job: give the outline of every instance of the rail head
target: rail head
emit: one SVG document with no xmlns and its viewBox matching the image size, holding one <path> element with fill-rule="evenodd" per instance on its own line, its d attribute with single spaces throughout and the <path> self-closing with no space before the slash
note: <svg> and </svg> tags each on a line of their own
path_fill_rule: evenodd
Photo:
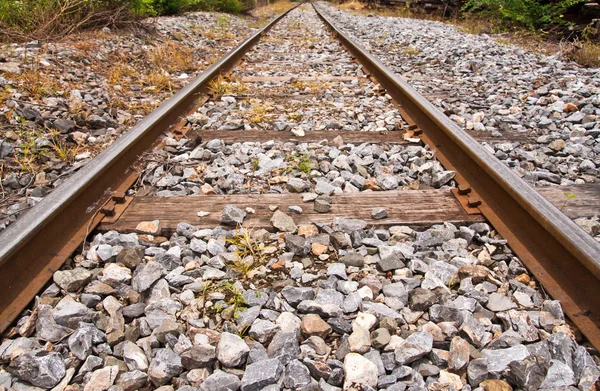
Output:
<svg viewBox="0 0 600 391">
<path fill-rule="evenodd" d="M 530 186 L 431 103 L 334 24 L 332 20 L 316 4 L 311 3 L 319 16 L 357 60 L 386 90 L 423 131 L 433 146 L 441 154 L 440 160 L 444 159 L 463 177 L 483 201 L 481 209 L 486 217 L 509 242 L 517 254 L 552 296 L 561 301 L 566 312 L 596 348 L 600 348 L 600 244 L 596 241 Z"/>
</svg>

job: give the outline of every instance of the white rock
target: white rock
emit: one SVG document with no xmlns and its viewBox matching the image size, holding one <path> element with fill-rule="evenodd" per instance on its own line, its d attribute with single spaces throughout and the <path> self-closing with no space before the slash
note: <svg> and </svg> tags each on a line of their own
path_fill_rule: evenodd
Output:
<svg viewBox="0 0 600 391">
<path fill-rule="evenodd" d="M 363 387 L 365 386 L 376 387 L 378 378 L 378 370 L 376 365 L 371 361 L 357 353 L 348 353 L 344 359 L 344 371 L 345 379 L 343 387 L 344 390 L 356 389 L 351 387 L 357 385 Z"/>
<path fill-rule="evenodd" d="M 376 316 L 373 315 L 368 313 L 359 312 L 356 317 L 352 323 L 352 326 L 357 325 L 366 329 L 366 330 L 370 330 L 376 324 L 377 320 Z"/>
<path fill-rule="evenodd" d="M 249 348 L 242 338 L 234 334 L 223 332 L 217 347 L 217 358 L 225 367 L 237 367 L 243 364 L 246 360 L 249 350 Z"/>
</svg>

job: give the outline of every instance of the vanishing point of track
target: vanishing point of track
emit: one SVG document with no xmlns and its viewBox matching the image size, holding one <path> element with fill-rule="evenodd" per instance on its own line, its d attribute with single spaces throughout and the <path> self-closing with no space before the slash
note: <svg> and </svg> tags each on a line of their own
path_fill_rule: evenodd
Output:
<svg viewBox="0 0 600 391">
<path fill-rule="evenodd" d="M 488 152 L 481 145 L 364 49 L 336 27 L 317 7 L 313 5 L 320 17 L 374 81 L 378 82 L 394 100 L 413 137 L 418 137 L 437 152 L 437 157 L 447 170 L 456 171 L 457 197 L 469 212 L 482 214 L 505 239 L 514 251 L 552 297 L 561 301 L 565 312 L 594 346 L 600 349 L 600 244 L 587 235 L 565 215 Z M 157 144 L 159 136 L 167 129 L 177 129 L 189 111 L 195 109 L 199 99 L 207 94 L 210 81 L 230 71 L 287 12 L 285 12 L 248 38 L 109 147 L 0 235 L 0 284 L 4 287 L 0 303 L 0 331 L 5 331 L 59 268 L 81 245 L 90 232 L 105 219 L 117 216 L 128 206 L 125 194 L 139 176 L 134 168 L 141 155 Z M 251 140 L 254 135 L 250 133 L 244 136 Z"/>
</svg>

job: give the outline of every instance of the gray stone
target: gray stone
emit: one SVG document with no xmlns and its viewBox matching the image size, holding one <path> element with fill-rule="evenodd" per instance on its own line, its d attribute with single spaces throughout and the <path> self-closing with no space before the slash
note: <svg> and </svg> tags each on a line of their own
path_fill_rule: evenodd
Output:
<svg viewBox="0 0 600 391">
<path fill-rule="evenodd" d="M 310 246 L 308 241 L 304 237 L 297 235 L 289 235 L 289 234 L 285 236 L 284 241 L 287 249 L 294 253 L 296 255 L 300 256 L 304 256 L 308 254 L 310 250 Z"/>
<path fill-rule="evenodd" d="M 173 270 L 182 265 L 182 262 L 179 256 L 173 253 L 169 252 L 165 252 L 157 255 L 154 257 L 155 262 L 163 266 L 165 270 L 169 272 Z"/>
<path fill-rule="evenodd" d="M 223 332 L 221 335 L 217 348 L 217 358 L 225 367 L 237 367 L 242 365 L 246 360 L 249 350 L 249 348 L 242 338 L 234 334 Z"/>
<path fill-rule="evenodd" d="M 532 355 L 522 360 L 514 361 L 509 364 L 509 371 L 506 372 L 507 379 L 518 387 L 526 391 L 537 391 L 544 380 L 546 376 L 547 371 L 545 366 L 538 356 Z"/>
<path fill-rule="evenodd" d="M 286 186 L 287 186 L 288 191 L 298 193 L 300 193 L 308 189 L 310 186 L 308 183 L 303 180 L 299 178 L 290 178 L 287 182 Z"/>
<path fill-rule="evenodd" d="M 269 359 L 269 357 L 266 349 L 263 345 L 259 344 L 253 344 L 250 348 L 246 362 L 247 365 L 260 361 L 267 360 Z"/>
<path fill-rule="evenodd" d="M 300 352 L 300 350 L 296 333 L 279 331 L 273 337 L 267 349 L 269 357 L 278 359 L 283 365 L 287 365 L 291 360 L 296 358 Z"/>
<path fill-rule="evenodd" d="M 328 265 L 327 274 L 329 276 L 334 276 L 339 278 L 343 280 L 347 280 L 346 265 L 342 263 L 334 262 L 336 263 L 331 263 Z"/>
<path fill-rule="evenodd" d="M 576 380 L 573 372 L 571 368 L 562 362 L 558 360 L 551 360 L 549 368 L 545 378 L 540 387 L 542 389 L 555 389 L 564 388 L 576 384 Z"/>
<path fill-rule="evenodd" d="M 510 348 L 493 350 L 485 349 L 481 351 L 482 358 L 487 359 L 488 365 L 488 371 L 494 374 L 499 375 L 506 369 L 511 362 L 523 360 L 529 356 L 529 350 L 523 345 L 518 345 Z"/>
<path fill-rule="evenodd" d="M 311 383 L 311 376 L 309 370 L 303 363 L 298 360 L 293 360 L 286 366 L 284 374 L 283 383 L 285 387 L 294 390 Z"/>
<path fill-rule="evenodd" d="M 71 352 L 79 359 L 83 361 L 91 354 L 93 345 L 96 345 L 105 341 L 105 334 L 98 329 L 91 323 L 84 323 L 80 323 L 78 328 L 68 339 L 68 345 Z"/>
<path fill-rule="evenodd" d="M 404 323 L 404 320 L 402 314 L 390 308 L 386 305 L 381 303 L 365 301 L 362 304 L 362 311 L 368 313 L 376 315 L 380 317 L 390 317 L 395 319 L 399 322 Z"/>
<path fill-rule="evenodd" d="M 371 218 L 377 220 L 385 218 L 389 215 L 388 214 L 385 208 L 377 207 L 379 208 L 373 208 L 371 212 Z"/>
<path fill-rule="evenodd" d="M 253 322 L 257 319 L 259 315 L 261 310 L 261 306 L 255 306 L 247 309 L 238 313 L 238 317 L 237 321 L 238 329 L 243 330 L 251 326 Z"/>
<path fill-rule="evenodd" d="M 573 341 L 570 337 L 563 333 L 559 332 L 551 335 L 547 338 L 547 342 L 551 358 L 565 363 L 568 367 L 573 368 L 573 354 L 575 350 Z"/>
<path fill-rule="evenodd" d="M 40 344 L 33 338 L 20 337 L 15 339 L 6 339 L 0 346 L 0 363 L 7 363 L 10 361 L 12 353 L 17 349 L 21 349 L 27 351 L 36 349 L 41 348 Z"/>
<path fill-rule="evenodd" d="M 347 266 L 362 267 L 364 266 L 365 261 L 363 256 L 357 253 L 351 253 L 345 254 L 340 260 L 343 264 Z"/>
<path fill-rule="evenodd" d="M 517 304 L 512 301 L 511 299 L 504 295 L 497 293 L 492 293 L 489 297 L 486 307 L 490 310 L 495 312 L 506 311 L 510 309 L 517 308 Z"/>
<path fill-rule="evenodd" d="M 336 290 L 334 289 L 319 289 L 314 301 L 320 304 L 331 304 L 340 305 L 344 299 L 344 295 Z"/>
<path fill-rule="evenodd" d="M 120 387 L 125 391 L 133 391 L 138 390 L 144 387 L 148 382 L 148 378 L 147 374 L 143 372 L 138 370 L 132 371 L 120 374 L 118 379 L 116 385 Z"/>
<path fill-rule="evenodd" d="M 462 323 L 464 319 L 464 315 L 462 311 L 454 307 L 445 305 L 433 304 L 429 309 L 430 320 L 436 323 L 445 322 L 454 322 L 458 324 Z"/>
<path fill-rule="evenodd" d="M 315 293 L 313 288 L 303 287 L 294 287 L 286 286 L 281 292 L 286 301 L 291 305 L 295 307 L 302 301 L 307 300 L 311 300 L 315 298 Z"/>
<path fill-rule="evenodd" d="M 298 229 L 292 217 L 278 210 L 277 209 L 273 215 L 270 221 L 271 225 L 278 230 L 283 232 L 287 232 L 294 233 Z"/>
<path fill-rule="evenodd" d="M 236 206 L 231 204 L 229 204 L 224 206 L 221 213 L 220 222 L 225 225 L 233 225 L 231 226 L 242 225 L 243 221 L 246 216 L 246 212 L 245 212 Z"/>
<path fill-rule="evenodd" d="M 149 262 L 146 264 L 142 264 L 138 266 L 134 272 L 132 279 L 132 286 L 134 290 L 141 293 L 145 291 L 151 287 L 153 283 L 160 279 L 166 272 L 164 268 L 160 263 L 156 262 Z"/>
<path fill-rule="evenodd" d="M 248 335 L 255 340 L 262 344 L 266 343 L 278 330 L 280 328 L 275 324 L 268 320 L 260 319 L 253 324 L 248 332 Z"/>
<path fill-rule="evenodd" d="M 399 310 L 406 306 L 408 299 L 408 293 L 402 282 L 387 284 L 383 286 L 383 291 L 385 298 L 385 304 L 391 308 L 395 310 Z"/>
<path fill-rule="evenodd" d="M 380 258 L 377 263 L 379 269 L 384 272 L 390 271 L 405 267 L 404 259 L 404 255 L 402 251 L 399 247 L 393 246 L 383 245 L 378 247 L 379 254 Z"/>
<path fill-rule="evenodd" d="M 207 378 L 200 386 L 200 391 L 236 391 L 241 387 L 241 382 L 238 377 L 238 376 L 224 372 L 220 370 L 217 370 Z"/>
<path fill-rule="evenodd" d="M 75 292 L 84 287 L 91 279 L 92 275 L 86 268 L 77 267 L 71 270 L 56 271 L 53 276 L 53 281 L 63 289 L 69 292 Z"/>
<path fill-rule="evenodd" d="M 303 210 L 300 206 L 294 205 L 292 205 L 288 207 L 288 212 L 299 214 L 302 214 Z"/>
<path fill-rule="evenodd" d="M 433 338 L 431 334 L 426 332 L 416 332 L 412 334 L 395 350 L 396 362 L 401 365 L 413 362 L 431 352 L 433 344 Z"/>
<path fill-rule="evenodd" d="M 325 199 L 317 198 L 314 202 L 313 206 L 315 211 L 319 213 L 328 213 L 331 209 L 331 203 Z"/>
<path fill-rule="evenodd" d="M 19 356 L 11 362 L 7 369 L 12 375 L 21 380 L 29 383 L 35 386 L 48 389 L 57 385 L 66 374 L 66 367 L 60 354 L 55 352 L 49 352 L 41 350 L 33 350 Z"/>
<path fill-rule="evenodd" d="M 315 313 L 323 317 L 338 317 L 343 315 L 343 312 L 339 305 L 331 304 L 321 304 L 315 301 L 311 300 L 304 300 L 297 305 L 297 310 L 302 313 Z"/>
<path fill-rule="evenodd" d="M 89 322 L 93 320 L 95 316 L 95 312 L 90 310 L 87 306 L 73 300 L 70 296 L 66 296 L 58 303 L 52 312 L 52 317 L 57 324 L 73 328 L 81 321 L 85 322 Z"/>
<path fill-rule="evenodd" d="M 483 358 L 479 358 L 470 361 L 467 368 L 467 374 L 469 383 L 472 387 L 476 387 L 483 381 L 489 378 L 494 378 L 498 375 L 490 374 L 488 370 L 488 360 Z"/>
<path fill-rule="evenodd" d="M 366 228 L 367 224 L 365 221 L 357 219 L 349 219 L 337 217 L 333 219 L 333 227 L 332 227 L 334 231 L 339 231 L 350 234 L 355 231 L 363 230 Z"/>
<path fill-rule="evenodd" d="M 155 386 L 160 386 L 165 384 L 170 381 L 173 377 L 177 376 L 181 373 L 183 369 L 180 356 L 175 353 L 171 348 L 154 349 L 154 356 L 151 361 L 149 366 L 148 373 L 149 378 Z"/>
<path fill-rule="evenodd" d="M 283 369 L 282 363 L 277 359 L 269 359 L 251 364 L 246 367 L 242 380 L 241 387 L 241 391 L 258 391 L 269 385 L 276 383 L 282 375 Z"/>
<path fill-rule="evenodd" d="M 52 314 L 52 307 L 45 305 L 38 305 L 38 318 L 36 322 L 36 335 L 39 339 L 55 343 L 59 342 L 72 333 L 73 329 L 57 324 L 54 320 Z"/>
</svg>

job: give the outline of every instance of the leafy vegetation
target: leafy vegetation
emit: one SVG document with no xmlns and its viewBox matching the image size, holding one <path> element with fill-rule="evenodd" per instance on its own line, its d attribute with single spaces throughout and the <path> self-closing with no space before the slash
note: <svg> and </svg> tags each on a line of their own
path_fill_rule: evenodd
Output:
<svg viewBox="0 0 600 391">
<path fill-rule="evenodd" d="M 264 264 L 265 260 L 262 252 L 264 249 L 263 245 L 254 239 L 252 235 L 252 230 L 244 229 L 240 227 L 232 238 L 225 239 L 227 243 L 236 246 L 236 251 L 235 252 L 236 256 L 235 260 L 231 262 L 231 268 L 243 278 L 245 279 L 250 271 Z"/>
<path fill-rule="evenodd" d="M 520 25 L 533 30 L 551 24 L 564 24 L 568 23 L 563 19 L 563 13 L 569 8 L 583 2 L 583 0 L 564 0 L 554 3 L 545 3 L 543 4 L 536 0 L 468 0 L 463 7 L 463 11 L 479 11 L 501 19 L 506 22 Z"/>
<path fill-rule="evenodd" d="M 131 21 L 141 17 L 163 15 L 172 15 L 183 11 L 194 10 L 220 11 L 231 13 L 239 13 L 247 11 L 254 7 L 254 0 L 0 0 L 0 39 L 5 41 L 16 40 L 48 38 L 54 36 L 63 36 L 86 27 L 112 25 Z"/>
<path fill-rule="evenodd" d="M 289 163 L 288 170 L 290 172 L 298 172 L 303 173 L 309 177 L 313 166 L 313 162 L 310 156 L 307 152 L 301 154 L 295 153 L 286 156 L 285 161 Z"/>
</svg>

